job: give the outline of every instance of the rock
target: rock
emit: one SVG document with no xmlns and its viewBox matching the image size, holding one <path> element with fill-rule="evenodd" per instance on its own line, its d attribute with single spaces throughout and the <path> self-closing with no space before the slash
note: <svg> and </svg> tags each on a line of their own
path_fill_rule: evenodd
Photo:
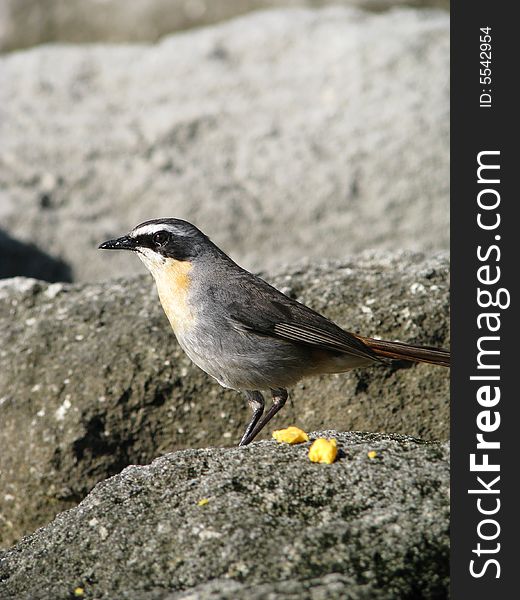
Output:
<svg viewBox="0 0 520 600">
<path fill-rule="evenodd" d="M 14 277 L 14 276 L 35 277 L 51 282 L 64 281 L 70 282 L 72 277 L 70 267 L 60 259 L 48 255 L 32 244 L 22 243 L 0 230 L 0 279 Z"/>
<path fill-rule="evenodd" d="M 134 257 L 121 254 L 108 261 L 104 255 L 92 252 L 102 240 L 122 234 L 145 219 L 166 216 L 185 218 L 195 223 L 246 268 L 271 270 L 305 257 L 339 259 L 365 249 L 436 251 L 449 248 L 449 15 L 442 11 L 401 9 L 375 14 L 337 7 L 320 10 L 281 10 L 254 14 L 217 26 L 170 37 L 155 45 L 113 46 L 45 46 L 0 57 L 0 88 L 2 156 L 0 160 L 0 221 L 11 235 L 67 262 L 79 282 L 137 273 Z"/>
<path fill-rule="evenodd" d="M 88 598 L 178 599 L 267 598 L 261 590 L 282 592 L 278 597 L 343 599 L 348 598 L 447 598 L 449 581 L 449 455 L 447 443 L 425 443 L 406 437 L 326 431 L 315 435 L 335 436 L 343 452 L 333 465 L 312 464 L 307 457 L 309 443 L 297 446 L 279 445 L 275 441 L 255 443 L 245 448 L 185 450 L 163 456 L 147 466 L 130 466 L 118 475 L 97 485 L 79 506 L 58 515 L 55 520 L 0 556 L 0 597 L 67 600 L 79 586 Z M 346 594 L 348 580 L 355 582 L 352 595 Z M 366 454 L 375 449 L 377 457 L 370 459 Z M 305 594 L 296 594 L 299 586 Z"/>
<path fill-rule="evenodd" d="M 334 573 L 321 577 L 302 580 L 286 580 L 272 583 L 250 584 L 227 579 L 218 579 L 204 584 L 198 585 L 183 592 L 173 592 L 164 596 L 164 600 L 235 600 L 239 598 L 250 600 L 260 600 L 282 598 L 289 600 L 334 600 L 335 598 L 343 600 L 388 600 L 388 597 L 383 590 L 375 588 L 367 583 L 360 584 L 351 578 Z M 160 597 L 160 592 L 142 596 L 145 598 Z"/>
<path fill-rule="evenodd" d="M 0 417 L 0 469 L 3 493 L 0 497 L 0 537 L 5 545 L 50 520 L 59 511 L 77 504 L 98 482 L 132 464 L 143 464 L 170 450 L 189 447 L 236 445 L 249 417 L 249 410 L 240 394 L 224 389 L 191 363 L 178 346 L 160 306 L 150 275 L 96 284 L 52 284 L 21 278 L 0 281 Z M 269 280 L 280 289 L 354 332 L 424 344 L 449 347 L 449 266 L 446 254 L 427 258 L 419 254 L 400 253 L 393 255 L 360 254 L 349 261 L 305 265 L 285 270 Z M 361 369 L 343 375 L 325 376 L 303 381 L 290 391 L 292 398 L 263 435 L 267 438 L 272 430 L 295 423 L 307 430 L 329 428 L 403 433 L 427 439 L 446 439 L 449 434 L 449 370 L 422 364 L 408 368 L 398 366 Z"/>
<path fill-rule="evenodd" d="M 43 4 L 37 0 L 0 0 L 0 51 L 12 50 L 44 43 L 65 41 L 77 43 L 106 42 L 138 42 L 155 41 L 163 35 L 176 31 L 215 23 L 253 10 L 277 7 L 298 6 L 321 6 L 325 4 L 338 4 L 357 6 L 373 10 L 382 10 L 401 5 L 449 8 L 449 0 L 329 0 L 241 0 L 134 0 L 130 2 L 123 0 L 48 0 Z"/>
</svg>

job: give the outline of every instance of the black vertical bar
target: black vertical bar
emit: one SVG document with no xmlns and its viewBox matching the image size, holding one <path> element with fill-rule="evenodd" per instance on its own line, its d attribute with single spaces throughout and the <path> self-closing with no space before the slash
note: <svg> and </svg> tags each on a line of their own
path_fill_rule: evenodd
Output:
<svg viewBox="0 0 520 600">
<path fill-rule="evenodd" d="M 519 137 L 519 122 L 513 102 L 517 105 L 518 41 L 520 37 L 513 11 L 516 3 L 473 0 L 452 2 L 451 59 L 451 148 L 452 358 L 451 420 L 452 456 L 452 556 L 451 561 L 452 599 L 510 599 L 519 571 L 516 538 L 519 531 L 520 445 L 514 443 L 519 438 L 520 366 L 513 341 L 520 332 L 518 324 L 518 280 L 520 276 L 519 220 L 516 214 L 520 195 L 515 185 L 520 169 L 520 152 L 515 138 Z M 478 465 L 486 461 L 500 467 L 499 471 L 470 471 L 471 453 Z M 478 402 L 479 389 L 483 395 L 488 384 L 493 396 L 481 396 L 481 400 L 491 402 L 496 399 L 496 388 L 500 389 L 500 401 L 493 407 Z M 496 369 L 478 368 L 479 338 L 481 349 L 499 350 L 500 354 L 481 355 L 481 365 L 499 365 Z M 500 449 L 477 448 L 479 432 L 485 442 L 500 442 Z M 499 305 L 487 307 L 478 305 L 478 288 L 489 291 L 491 296 L 481 295 L 481 305 L 491 298 Z M 490 35 L 491 55 L 489 63 L 480 46 Z M 483 169 L 478 182 L 479 152 L 481 163 L 499 165 L 499 169 Z M 493 284 L 478 281 L 479 268 L 489 266 L 480 272 L 481 279 L 494 280 L 500 268 L 500 280 Z M 483 224 L 490 227 L 500 217 L 500 224 L 494 229 L 479 228 L 478 213 Z M 496 209 L 478 207 L 479 193 L 481 202 L 488 207 L 499 201 Z M 500 379 L 469 379 L 473 376 L 483 377 L 494 376 Z M 495 317 L 483 318 L 484 313 L 495 313 Z M 478 423 L 484 427 L 494 431 L 482 432 Z M 486 80 L 487 67 L 490 71 L 490 81 Z M 482 341 L 482 336 L 498 338 Z"/>
</svg>

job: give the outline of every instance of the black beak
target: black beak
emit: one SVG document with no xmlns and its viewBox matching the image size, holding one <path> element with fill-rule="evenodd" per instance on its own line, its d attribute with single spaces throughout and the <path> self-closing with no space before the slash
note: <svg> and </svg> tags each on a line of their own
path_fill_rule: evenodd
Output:
<svg viewBox="0 0 520 600">
<path fill-rule="evenodd" d="M 136 250 L 135 240 L 129 236 L 123 236 L 123 237 L 116 239 L 109 240 L 99 245 L 98 249 L 130 250 Z"/>
</svg>

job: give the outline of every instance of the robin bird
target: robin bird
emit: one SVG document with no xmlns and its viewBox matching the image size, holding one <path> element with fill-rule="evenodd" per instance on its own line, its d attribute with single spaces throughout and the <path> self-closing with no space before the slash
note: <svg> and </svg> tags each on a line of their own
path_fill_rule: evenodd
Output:
<svg viewBox="0 0 520 600">
<path fill-rule="evenodd" d="M 195 226 L 185 220 L 167 218 L 146 221 L 136 226 L 128 235 L 101 243 L 100 249 L 129 250 L 135 252 L 154 277 L 162 306 L 180 345 L 193 362 L 225 387 L 243 392 L 253 414 L 238 445 L 248 445 L 284 405 L 288 397 L 287 389 L 305 377 L 322 374 L 339 373 L 393 359 L 449 366 L 450 355 L 448 350 L 364 337 L 347 331 L 308 307 L 288 297 L 257 276 L 240 267 Z M 271 390 L 272 404 L 264 414 L 263 390 Z"/>
</svg>

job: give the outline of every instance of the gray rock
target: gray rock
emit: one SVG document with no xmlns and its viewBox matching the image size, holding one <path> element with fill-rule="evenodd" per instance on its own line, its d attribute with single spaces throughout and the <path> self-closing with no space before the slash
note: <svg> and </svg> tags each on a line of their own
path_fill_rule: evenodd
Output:
<svg viewBox="0 0 520 600">
<path fill-rule="evenodd" d="M 331 465 L 312 464 L 307 457 L 307 445 L 291 446 L 262 441 L 245 448 L 178 451 L 158 459 L 148 466 L 131 466 L 118 475 L 99 484 L 78 507 L 58 515 L 54 521 L 3 554 L 0 564 L 0 596 L 4 599 L 68 599 L 79 586 L 87 598 L 172 599 L 205 598 L 354 598 L 448 598 L 449 565 L 449 456 L 447 443 L 425 443 L 410 438 L 328 431 L 318 434 L 337 438 L 342 451 L 339 460 Z M 344 595 L 348 580 L 354 581 L 353 593 Z M 370 459 L 366 453 L 375 449 L 378 457 Z M 295 594 L 300 585 L 303 594 Z"/>
<path fill-rule="evenodd" d="M 388 596 L 384 590 L 378 589 L 367 583 L 359 583 L 350 577 L 345 576 L 338 573 L 334 573 L 310 579 L 288 580 L 259 584 L 250 584 L 227 579 L 217 579 L 205 584 L 201 584 L 182 592 L 169 593 L 165 596 L 160 591 L 142 595 L 143 600 L 150 600 L 163 596 L 165 600 L 235 600 L 241 598 L 249 600 L 277 600 L 281 598 L 288 600 L 349 600 L 388 600 Z"/>
<path fill-rule="evenodd" d="M 113 46 L 47 46 L 0 57 L 0 90 L 2 155 L 0 159 L 0 223 L 12 235 L 70 264 L 76 280 L 93 281 L 137 272 L 135 258 L 121 254 L 110 260 L 91 251 L 104 239 L 124 233 L 144 219 L 173 215 L 193 221 L 246 268 L 269 270 L 305 257 L 339 259 L 364 249 L 429 251 L 449 248 L 449 15 L 442 11 L 398 9 L 376 15 L 339 7 L 315 11 L 289 10 L 253 14 L 218 26 L 173 36 L 155 45 Z"/>
<path fill-rule="evenodd" d="M 99 284 L 52 284 L 21 278 L 0 281 L 0 422 L 0 469 L 3 493 L 0 497 L 0 537 L 5 545 L 50 520 L 59 511 L 75 505 L 98 482 L 132 464 L 143 464 L 170 450 L 189 447 L 236 445 L 250 413 L 240 394 L 224 389 L 191 363 L 178 346 L 160 306 L 150 275 Z M 448 260 L 444 254 L 426 259 L 423 255 L 402 253 L 394 255 L 359 255 L 349 261 L 309 265 L 286 270 L 269 279 L 278 288 L 355 332 L 418 343 L 449 347 Z M 362 430 L 403 433 L 427 439 L 446 439 L 449 434 L 449 370 L 426 365 L 403 368 L 398 366 L 360 369 L 344 375 L 325 376 L 303 381 L 291 391 L 292 399 L 264 434 L 293 423 L 310 429 Z"/>
<path fill-rule="evenodd" d="M 49 42 L 137 42 L 156 41 L 159 37 L 172 32 L 214 23 L 254 10 L 278 7 L 299 6 L 322 6 L 328 4 L 341 4 L 361 7 L 372 10 L 382 10 L 401 5 L 449 8 L 449 0 L 131 0 L 102 0 L 47 0 L 43 3 L 39 0 L 0 0 L 0 51 L 12 50 Z"/>
<path fill-rule="evenodd" d="M 0 279 L 18 276 L 31 277 L 42 279 L 50 282 L 65 281 L 70 282 L 72 278 L 71 269 L 64 262 L 49 255 L 42 251 L 33 244 L 22 243 L 17 240 L 12 238 L 6 233 L 0 230 Z"/>
</svg>

